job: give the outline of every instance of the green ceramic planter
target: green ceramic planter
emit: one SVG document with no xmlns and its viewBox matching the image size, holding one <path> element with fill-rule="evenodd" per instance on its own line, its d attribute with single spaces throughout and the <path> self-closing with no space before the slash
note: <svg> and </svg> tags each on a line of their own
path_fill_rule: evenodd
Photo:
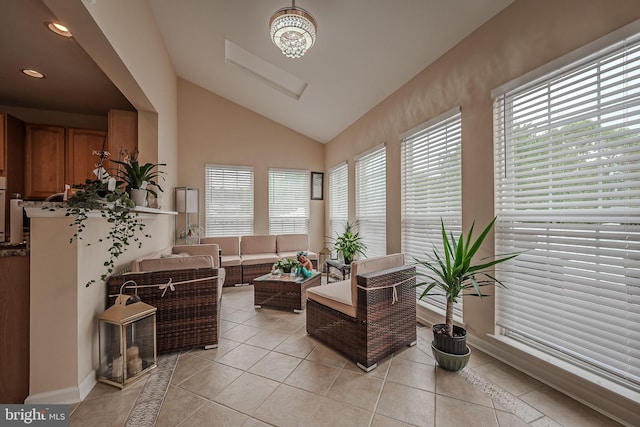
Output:
<svg viewBox="0 0 640 427">
<path fill-rule="evenodd" d="M 470 348 L 467 345 L 467 350 L 466 354 L 460 355 L 446 353 L 439 350 L 435 347 L 434 342 L 432 342 L 432 353 L 435 359 L 440 367 L 446 370 L 453 371 L 458 371 L 462 369 L 467 366 L 470 358 L 471 352 Z"/>
</svg>

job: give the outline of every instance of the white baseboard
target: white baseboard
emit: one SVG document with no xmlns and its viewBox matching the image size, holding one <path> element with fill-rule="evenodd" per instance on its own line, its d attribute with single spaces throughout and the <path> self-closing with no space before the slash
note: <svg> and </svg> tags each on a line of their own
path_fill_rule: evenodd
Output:
<svg viewBox="0 0 640 427">
<path fill-rule="evenodd" d="M 24 402 L 26 404 L 72 404 L 82 401 L 86 397 L 96 384 L 96 373 L 92 370 L 87 377 L 81 382 L 79 386 L 75 386 L 62 389 L 48 391 L 42 393 L 30 394 Z"/>
<path fill-rule="evenodd" d="M 97 371 L 91 371 L 80 384 L 79 391 L 80 401 L 84 400 L 97 383 Z"/>
</svg>

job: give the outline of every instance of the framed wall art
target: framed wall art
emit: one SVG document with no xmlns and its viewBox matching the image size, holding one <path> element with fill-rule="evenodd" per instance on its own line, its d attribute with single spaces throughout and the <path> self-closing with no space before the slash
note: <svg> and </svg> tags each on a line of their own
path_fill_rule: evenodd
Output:
<svg viewBox="0 0 640 427">
<path fill-rule="evenodd" d="M 310 200 L 323 200 L 324 173 L 320 172 L 311 172 L 311 195 Z"/>
</svg>

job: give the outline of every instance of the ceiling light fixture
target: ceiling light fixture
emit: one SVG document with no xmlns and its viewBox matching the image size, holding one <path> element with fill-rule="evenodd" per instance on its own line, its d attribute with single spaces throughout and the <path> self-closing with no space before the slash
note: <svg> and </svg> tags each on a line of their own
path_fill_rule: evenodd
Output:
<svg viewBox="0 0 640 427">
<path fill-rule="evenodd" d="M 67 37 L 71 37 L 72 35 L 71 33 L 66 26 L 56 22 L 47 22 L 47 27 L 53 32 L 61 36 Z"/>
<path fill-rule="evenodd" d="M 45 76 L 41 73 L 35 70 L 31 69 L 21 69 L 20 71 L 24 74 L 30 77 L 41 79 L 45 78 Z"/>
<path fill-rule="evenodd" d="M 292 6 L 280 9 L 273 14 L 269 22 L 271 38 L 274 44 L 279 47 L 284 55 L 290 58 L 300 58 L 315 44 L 317 24 L 315 20 L 308 12 L 301 8 L 295 6 L 295 0 L 292 0 Z"/>
</svg>

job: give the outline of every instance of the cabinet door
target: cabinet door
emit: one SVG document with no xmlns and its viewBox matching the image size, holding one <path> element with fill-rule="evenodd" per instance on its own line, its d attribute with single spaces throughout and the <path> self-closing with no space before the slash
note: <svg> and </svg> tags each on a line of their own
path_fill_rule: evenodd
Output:
<svg viewBox="0 0 640 427">
<path fill-rule="evenodd" d="M 137 151 L 138 130 L 137 112 L 133 111 L 114 110 L 110 110 L 108 116 L 108 136 L 111 153 L 110 159 L 124 161 L 124 157 L 132 154 Z"/>
<path fill-rule="evenodd" d="M 33 125 L 28 125 L 25 152 L 26 160 L 25 185 L 27 198 L 36 199 L 42 199 L 52 194 L 64 191 L 65 149 L 65 127 Z"/>
<path fill-rule="evenodd" d="M 7 145 L 6 141 L 5 114 L 0 113 L 0 176 L 4 176 L 6 167 L 6 150 Z"/>
<path fill-rule="evenodd" d="M 68 128 L 66 136 L 66 149 L 67 159 L 66 164 L 65 183 L 72 185 L 84 184 L 87 179 L 94 180 L 97 176 L 92 172 L 96 167 L 99 160 L 99 156 L 93 153 L 104 149 L 110 151 L 106 143 L 106 131 Z M 105 163 L 103 166 L 109 173 L 109 165 Z"/>
</svg>

